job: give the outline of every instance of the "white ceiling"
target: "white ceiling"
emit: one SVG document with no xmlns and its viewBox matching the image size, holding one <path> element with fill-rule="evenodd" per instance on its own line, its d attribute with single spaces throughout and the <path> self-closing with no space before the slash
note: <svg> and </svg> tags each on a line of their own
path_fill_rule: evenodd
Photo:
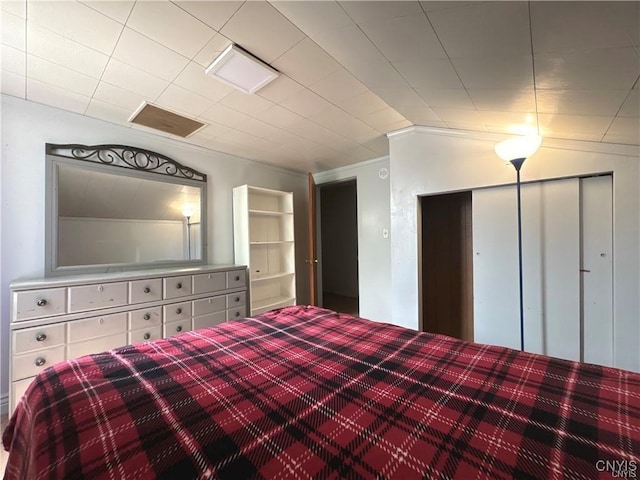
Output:
<svg viewBox="0 0 640 480">
<path fill-rule="evenodd" d="M 567 2 L 325 1 L 46 1 L 2 0 L 2 93 L 142 130 L 152 131 L 126 121 L 144 100 L 209 124 L 185 141 L 215 150 L 298 170 L 315 172 L 388 154 L 386 133 L 412 124 L 486 132 L 522 133 L 534 130 L 546 137 L 640 145 L 640 1 Z M 239 45 L 282 72 L 279 78 L 257 93 L 249 96 L 205 75 L 204 70 L 231 41 Z"/>
</svg>

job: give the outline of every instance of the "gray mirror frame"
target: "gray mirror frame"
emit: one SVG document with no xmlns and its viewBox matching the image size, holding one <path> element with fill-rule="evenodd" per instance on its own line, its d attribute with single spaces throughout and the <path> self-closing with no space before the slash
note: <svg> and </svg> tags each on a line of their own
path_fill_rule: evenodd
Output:
<svg viewBox="0 0 640 480">
<path fill-rule="evenodd" d="M 45 205 L 45 276 L 55 276 L 126 271 L 154 268 L 189 267 L 207 264 L 206 217 L 207 191 L 207 175 L 185 166 L 164 155 L 144 149 L 128 146 L 107 144 L 90 146 L 75 144 L 47 144 L 45 146 Z M 201 259 L 130 263 L 101 264 L 76 266 L 58 266 L 58 192 L 57 165 L 72 165 L 112 173 L 196 187 L 201 189 L 200 219 L 201 250 L 202 254 Z"/>
</svg>

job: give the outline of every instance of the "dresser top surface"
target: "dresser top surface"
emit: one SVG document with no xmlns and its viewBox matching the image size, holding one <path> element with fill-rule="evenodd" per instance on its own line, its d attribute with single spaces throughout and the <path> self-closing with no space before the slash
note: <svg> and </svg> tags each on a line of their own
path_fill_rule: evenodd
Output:
<svg viewBox="0 0 640 480">
<path fill-rule="evenodd" d="M 72 285 L 137 280 L 152 278 L 207 273 L 243 269 L 247 267 L 243 265 L 223 264 L 217 265 L 206 265 L 190 267 L 168 268 L 149 269 L 102 273 L 76 275 L 49 277 L 17 279 L 10 284 L 11 290 L 27 290 L 37 288 L 42 288 L 63 287 Z"/>
</svg>

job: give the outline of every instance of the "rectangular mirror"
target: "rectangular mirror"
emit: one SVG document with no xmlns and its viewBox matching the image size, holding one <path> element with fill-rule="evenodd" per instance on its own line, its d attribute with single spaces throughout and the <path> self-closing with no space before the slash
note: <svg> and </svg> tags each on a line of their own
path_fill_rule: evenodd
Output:
<svg viewBox="0 0 640 480">
<path fill-rule="evenodd" d="M 46 258 L 48 275 L 107 272 L 145 268 L 177 266 L 192 266 L 206 263 L 205 219 L 206 195 L 206 176 L 157 153 L 123 146 L 47 145 L 47 216 L 46 229 L 47 241 Z"/>
</svg>

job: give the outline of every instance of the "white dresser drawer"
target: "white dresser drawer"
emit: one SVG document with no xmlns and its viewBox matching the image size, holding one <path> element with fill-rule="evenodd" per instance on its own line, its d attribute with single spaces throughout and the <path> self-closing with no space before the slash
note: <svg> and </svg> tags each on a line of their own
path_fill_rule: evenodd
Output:
<svg viewBox="0 0 640 480">
<path fill-rule="evenodd" d="M 227 320 L 238 320 L 242 319 L 246 317 L 246 306 L 236 308 L 227 310 Z"/>
<path fill-rule="evenodd" d="M 9 415 L 11 415 L 30 384 L 33 381 L 34 377 L 30 377 L 25 379 L 17 381 L 12 382 L 11 387 L 12 393 L 12 397 L 11 399 L 12 403 L 10 408 Z"/>
<path fill-rule="evenodd" d="M 162 321 L 162 308 L 159 306 L 151 308 L 132 311 L 128 313 L 129 318 L 128 327 L 129 330 L 134 330 L 144 328 L 148 328 L 157 325 L 161 325 Z"/>
<path fill-rule="evenodd" d="M 128 344 L 131 344 L 156 340 L 162 338 L 162 328 L 161 324 L 156 326 L 152 326 L 148 328 L 141 329 L 130 331 L 128 334 Z"/>
<path fill-rule="evenodd" d="M 127 298 L 128 282 L 117 282 L 113 283 L 108 283 L 69 287 L 69 312 L 76 312 L 102 308 L 122 306 L 127 304 Z"/>
<path fill-rule="evenodd" d="M 170 322 L 187 319 L 190 319 L 192 315 L 192 306 L 190 301 L 188 302 L 184 302 L 167 305 L 163 307 L 163 317 L 165 323 Z"/>
<path fill-rule="evenodd" d="M 164 325 L 164 329 L 163 336 L 166 337 L 186 332 L 192 330 L 192 322 L 191 318 L 183 320 L 171 322 Z"/>
<path fill-rule="evenodd" d="M 199 316 L 193 318 L 193 326 L 194 330 L 214 326 L 226 322 L 226 314 L 225 310 L 220 312 Z"/>
<path fill-rule="evenodd" d="M 127 312 L 97 317 L 93 317 L 88 319 L 70 321 L 68 324 L 68 342 L 80 342 L 86 340 L 113 334 L 118 333 L 126 333 L 127 327 Z"/>
<path fill-rule="evenodd" d="M 246 270 L 235 270 L 226 273 L 227 277 L 227 288 L 235 288 L 242 287 L 246 285 Z"/>
<path fill-rule="evenodd" d="M 12 349 L 13 354 L 19 354 L 41 349 L 53 347 L 58 345 L 62 345 L 66 342 L 65 335 L 66 323 L 60 323 L 51 325 L 14 331 L 12 335 L 13 344 Z"/>
<path fill-rule="evenodd" d="M 197 300 L 193 301 L 193 315 L 197 316 L 206 314 L 225 310 L 226 306 L 225 296 L 219 296 Z"/>
<path fill-rule="evenodd" d="M 226 297 L 226 308 L 234 308 L 246 305 L 246 292 L 237 292 L 239 293 L 228 294 Z"/>
<path fill-rule="evenodd" d="M 192 276 L 186 276 L 168 277 L 163 279 L 164 299 L 168 299 L 177 298 L 190 295 L 192 294 Z"/>
<path fill-rule="evenodd" d="M 193 293 L 196 294 L 217 292 L 226 288 L 226 272 L 215 272 L 217 273 L 202 274 L 193 276 Z"/>
<path fill-rule="evenodd" d="M 65 350 L 64 346 L 50 348 L 46 350 L 27 353 L 13 356 L 12 361 L 12 380 L 14 381 L 37 375 L 40 371 L 65 359 Z"/>
<path fill-rule="evenodd" d="M 134 304 L 155 301 L 162 300 L 162 279 L 156 278 L 157 279 L 139 280 L 129 282 L 129 303 Z"/>
<path fill-rule="evenodd" d="M 92 354 L 102 353 L 109 350 L 127 345 L 127 332 L 123 331 L 122 333 L 101 337 L 77 343 L 70 343 L 67 347 L 67 358 L 70 359 Z"/>
<path fill-rule="evenodd" d="M 24 320 L 62 314 L 66 312 L 66 288 L 54 288 L 52 289 L 44 289 L 28 291 L 14 292 L 15 321 Z"/>
</svg>

